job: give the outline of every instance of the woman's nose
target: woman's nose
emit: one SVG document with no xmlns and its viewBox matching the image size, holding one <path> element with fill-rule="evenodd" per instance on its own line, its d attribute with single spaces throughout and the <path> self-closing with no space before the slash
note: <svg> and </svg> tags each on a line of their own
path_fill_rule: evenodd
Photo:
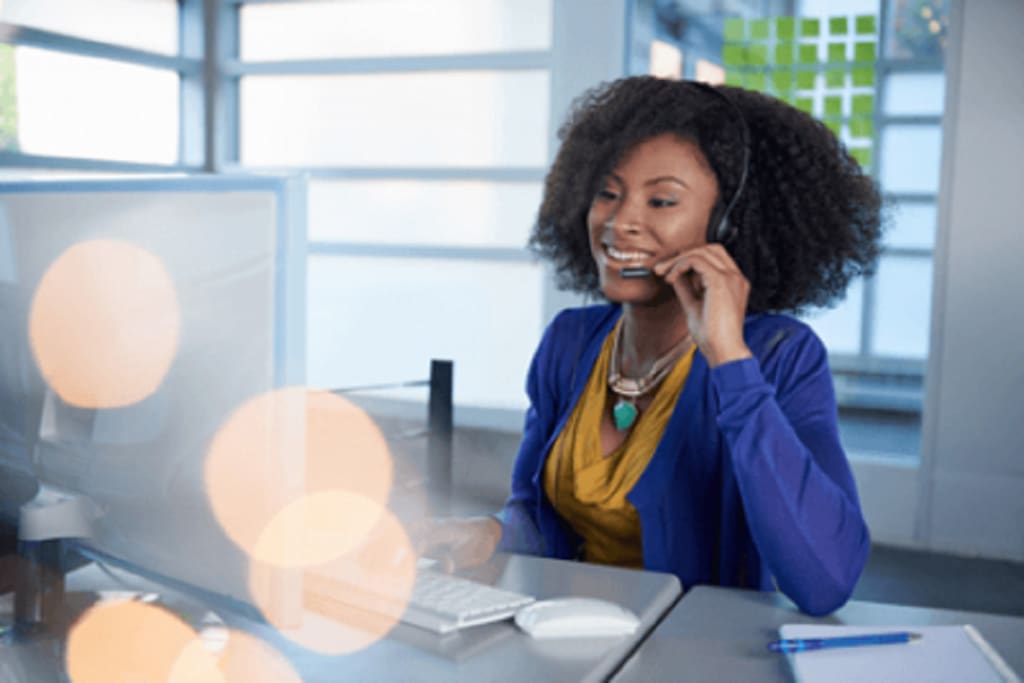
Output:
<svg viewBox="0 0 1024 683">
<path fill-rule="evenodd" d="M 605 228 L 612 231 L 617 234 L 625 234 L 631 235 L 639 233 L 639 227 L 637 223 L 629 220 L 620 214 L 611 216 L 605 224 Z"/>
</svg>

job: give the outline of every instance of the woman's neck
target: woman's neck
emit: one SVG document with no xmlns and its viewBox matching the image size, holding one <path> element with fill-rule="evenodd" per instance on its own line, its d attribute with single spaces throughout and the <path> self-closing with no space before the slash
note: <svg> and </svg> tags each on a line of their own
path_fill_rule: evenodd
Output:
<svg viewBox="0 0 1024 683">
<path fill-rule="evenodd" d="M 624 325 L 620 351 L 622 372 L 628 377 L 638 377 L 644 375 L 652 366 L 656 360 L 670 350 L 689 334 L 685 314 L 677 299 L 673 296 L 667 300 L 650 304 L 624 304 L 622 316 Z"/>
</svg>

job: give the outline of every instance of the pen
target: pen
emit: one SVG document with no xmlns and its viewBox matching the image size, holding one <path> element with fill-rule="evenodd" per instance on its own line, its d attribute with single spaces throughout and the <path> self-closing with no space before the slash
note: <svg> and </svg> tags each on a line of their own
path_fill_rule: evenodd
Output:
<svg viewBox="0 0 1024 683">
<path fill-rule="evenodd" d="M 921 638 L 920 634 L 909 632 L 893 632 L 895 633 L 865 634 L 866 635 L 824 638 L 785 639 L 772 642 L 767 645 L 768 649 L 775 652 L 787 653 L 822 649 L 851 647 L 873 645 L 907 643 Z"/>
</svg>

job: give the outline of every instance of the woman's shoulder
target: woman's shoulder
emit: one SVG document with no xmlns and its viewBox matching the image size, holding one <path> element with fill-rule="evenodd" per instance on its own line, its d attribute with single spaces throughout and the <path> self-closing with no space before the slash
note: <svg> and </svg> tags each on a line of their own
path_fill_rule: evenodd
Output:
<svg viewBox="0 0 1024 683">
<path fill-rule="evenodd" d="M 608 332 L 621 313 L 621 306 L 617 304 L 604 303 L 563 309 L 557 314 L 548 327 L 548 336 L 557 339 L 565 337 L 582 340 L 590 339 L 596 334 L 602 331 Z"/>
<path fill-rule="evenodd" d="M 826 353 L 824 345 L 813 329 L 805 322 L 789 315 L 773 313 L 760 313 L 747 316 L 744 325 L 744 334 L 747 344 L 756 357 L 763 359 L 784 348 L 792 350 L 800 349 L 811 352 L 816 355 Z"/>
</svg>

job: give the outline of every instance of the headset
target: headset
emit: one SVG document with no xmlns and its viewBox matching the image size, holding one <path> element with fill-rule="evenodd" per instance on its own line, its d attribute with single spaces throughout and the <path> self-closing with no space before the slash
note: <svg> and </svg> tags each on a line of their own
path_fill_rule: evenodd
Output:
<svg viewBox="0 0 1024 683">
<path fill-rule="evenodd" d="M 734 115 L 742 138 L 742 146 L 743 152 L 740 177 L 736 188 L 728 202 L 719 202 L 709 221 L 707 229 L 707 243 L 726 243 L 735 237 L 736 230 L 729 221 L 729 215 L 744 190 L 748 174 L 750 159 L 750 131 L 742 112 L 732 99 L 715 87 L 699 81 L 688 81 L 693 86 L 725 102 Z"/>
</svg>

